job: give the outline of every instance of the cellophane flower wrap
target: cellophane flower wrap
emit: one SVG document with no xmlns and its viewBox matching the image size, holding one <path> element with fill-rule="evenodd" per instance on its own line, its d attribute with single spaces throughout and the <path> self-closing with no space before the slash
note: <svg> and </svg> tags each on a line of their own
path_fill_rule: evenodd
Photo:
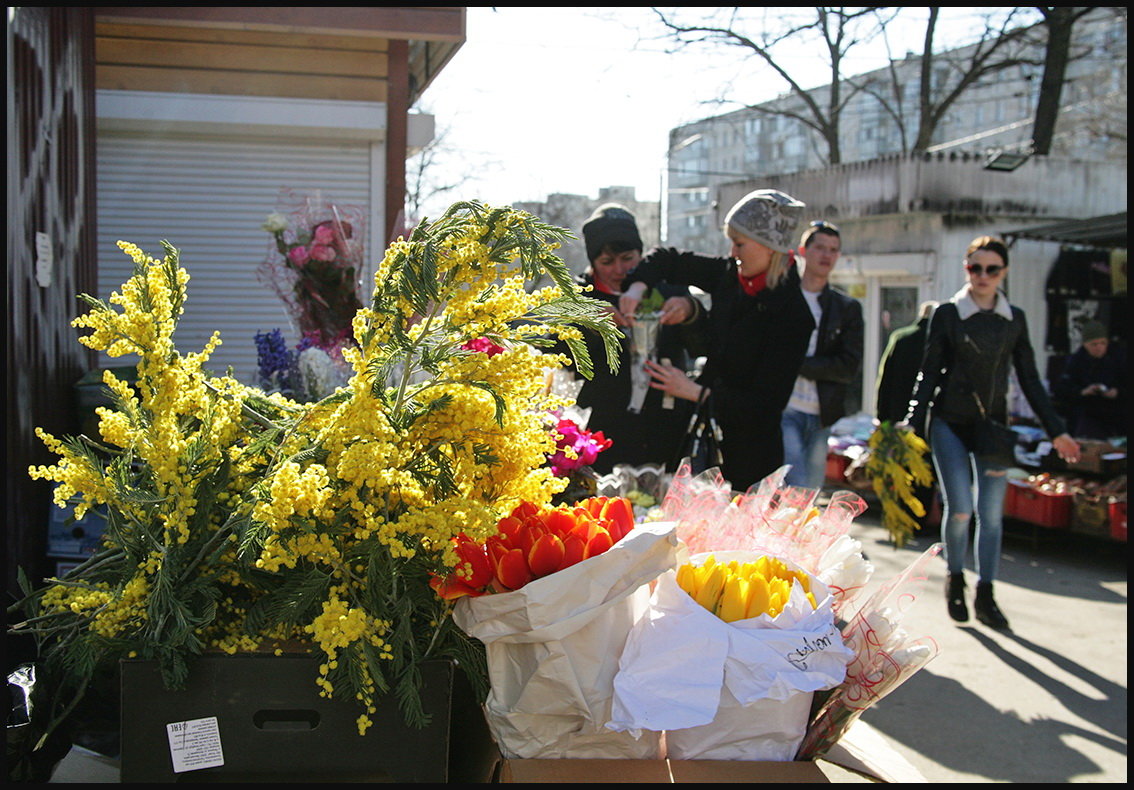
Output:
<svg viewBox="0 0 1134 790">
<path fill-rule="evenodd" d="M 646 609 L 649 582 L 675 563 L 679 555 L 673 525 L 657 524 L 635 526 L 611 544 L 608 537 L 598 552 L 558 569 L 551 564 L 535 579 L 526 569 L 542 562 L 547 536 L 558 531 L 552 521 L 568 519 L 570 510 L 562 506 L 546 515 L 533 514 L 526 528 L 514 523 L 506 529 L 515 535 L 508 545 L 539 535 L 529 549 L 504 552 L 489 545 L 488 555 L 498 557 L 496 593 L 459 598 L 453 618 L 466 633 L 485 644 L 491 689 L 485 704 L 486 719 L 503 755 L 510 758 L 619 758 L 656 759 L 662 757 L 658 733 L 617 733 L 604 726 L 611 716 L 614 676 L 629 630 Z M 630 502 L 619 499 L 622 529 L 634 522 Z M 573 537 L 579 527 L 568 524 L 567 534 Z M 577 516 L 583 525 L 589 520 L 583 512 Z M 555 556 L 562 558 L 565 550 L 558 548 Z M 568 555 L 583 551 L 581 544 Z M 514 579 L 501 587 L 501 579 Z"/>
<path fill-rule="evenodd" d="M 106 374 L 116 406 L 99 409 L 101 437 L 43 438 L 60 460 L 30 473 L 57 482 L 56 503 L 76 501 L 75 516 L 97 506 L 108 515 L 104 547 L 89 560 L 19 602 L 29 617 L 13 629 L 38 635 L 44 660 L 65 673 L 79 693 L 97 668 L 129 656 L 158 660 L 169 685 L 180 686 L 199 652 L 298 649 L 323 657 L 316 682 L 324 694 L 360 701 L 359 732 L 365 732 L 378 695 L 391 690 L 410 723 L 424 721 L 417 689 L 420 661 L 453 656 L 484 689 L 483 649 L 452 624 L 451 602 L 435 595 L 429 580 L 459 563 L 452 539 L 459 534 L 482 538 L 521 501 L 545 504 L 564 484 L 544 464 L 555 446 L 544 416 L 560 405 L 544 397 L 545 369 L 568 361 L 536 350 L 563 336 L 585 376 L 592 371 L 578 327 L 598 332 L 616 350 L 618 337 L 608 317 L 581 294 L 554 251 L 566 233 L 518 210 L 457 203 L 445 215 L 392 244 L 377 270 L 372 298 L 353 318 L 353 345 L 342 351 L 353 372 L 347 386 L 315 404 L 302 404 L 207 371 L 216 336 L 201 353 L 180 354 L 172 339 L 186 296 L 188 275 L 171 245 L 161 261 L 121 242 L 135 262 L 134 276 L 107 303 L 89 298 L 92 310 L 74 322 L 93 331 L 81 341 L 112 356 L 137 355 L 138 382 L 134 387 Z M 468 343 L 486 337 L 503 350 L 491 355 Z M 547 275 L 555 285 L 528 292 L 523 285 Z"/>
<path fill-rule="evenodd" d="M 877 590 L 842 627 L 843 640 L 855 655 L 848 665 L 845 682 L 824 695 L 814 714 L 806 736 L 795 759 L 815 759 L 826 754 L 845 732 L 868 708 L 893 691 L 935 657 L 940 649 L 931 637 L 911 634 L 902 622 L 915 600 L 916 585 L 925 581 L 928 562 L 943 550 L 943 544 L 935 544 L 920 555 L 898 576 Z"/>
<path fill-rule="evenodd" d="M 301 335 L 336 359 L 344 346 L 351 345 L 353 338 L 352 323 L 357 312 L 362 307 L 360 282 L 365 248 L 365 211 L 360 207 L 338 203 L 321 193 L 286 190 L 281 193 L 277 210 L 269 214 L 262 227 L 272 238 L 268 256 L 259 268 L 260 277 L 282 300 Z"/>
</svg>

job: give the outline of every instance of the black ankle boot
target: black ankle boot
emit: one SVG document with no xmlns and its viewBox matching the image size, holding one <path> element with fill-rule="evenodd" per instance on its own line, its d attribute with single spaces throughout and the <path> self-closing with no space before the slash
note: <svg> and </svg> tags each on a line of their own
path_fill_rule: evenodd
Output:
<svg viewBox="0 0 1134 790">
<path fill-rule="evenodd" d="M 975 615 L 979 622 L 991 628 L 999 630 L 1009 630 L 1009 623 L 998 607 L 993 597 L 992 582 L 979 582 L 976 586 L 976 594 L 974 602 Z"/>
<path fill-rule="evenodd" d="M 967 622 L 969 615 L 964 595 L 965 586 L 963 573 L 951 574 L 947 575 L 946 586 L 946 596 L 948 613 L 952 619 L 958 622 Z"/>
</svg>

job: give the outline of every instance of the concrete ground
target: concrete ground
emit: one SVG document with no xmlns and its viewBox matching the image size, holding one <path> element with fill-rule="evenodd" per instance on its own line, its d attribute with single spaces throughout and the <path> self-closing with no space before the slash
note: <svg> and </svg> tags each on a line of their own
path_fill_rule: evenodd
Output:
<svg viewBox="0 0 1134 790">
<path fill-rule="evenodd" d="M 871 734 L 878 734 L 929 782 L 1035 782 L 1080 783 L 1127 782 L 1127 546 L 1020 524 L 1009 524 L 1003 551 L 1001 579 L 996 588 L 998 602 L 1012 624 L 1011 632 L 996 632 L 974 622 L 959 626 L 947 617 L 944 601 L 944 561 L 935 558 L 902 625 L 912 634 L 931 636 L 941 652 L 930 664 L 862 716 Z M 935 535 L 922 535 L 901 550 L 893 548 L 874 508 L 857 518 L 851 530 L 876 568 L 872 585 L 888 582 L 937 540 Z M 68 760 L 54 782 L 116 782 L 118 769 L 111 761 L 96 759 Z"/>
<path fill-rule="evenodd" d="M 904 623 L 910 632 L 932 636 L 940 646 L 940 655 L 862 717 L 930 782 L 1029 782 L 1082 783 L 1127 781 L 1127 545 L 1018 523 L 1007 524 L 1000 579 L 995 588 L 998 604 L 1011 623 L 1011 632 L 996 632 L 974 621 L 958 626 L 947 616 L 944 598 L 945 562 L 937 558 Z M 936 535 L 923 535 L 901 551 L 893 548 L 874 507 L 855 521 L 851 530 L 876 568 L 875 581 L 889 580 L 938 539 Z"/>
</svg>

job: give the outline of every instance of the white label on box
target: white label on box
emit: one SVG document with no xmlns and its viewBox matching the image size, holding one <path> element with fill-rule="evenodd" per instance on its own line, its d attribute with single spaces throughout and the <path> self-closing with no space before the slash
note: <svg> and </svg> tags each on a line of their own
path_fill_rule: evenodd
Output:
<svg viewBox="0 0 1134 790">
<path fill-rule="evenodd" d="M 174 773 L 223 766 L 224 762 L 217 717 L 210 717 L 202 719 L 167 724 L 167 732 Z"/>
</svg>

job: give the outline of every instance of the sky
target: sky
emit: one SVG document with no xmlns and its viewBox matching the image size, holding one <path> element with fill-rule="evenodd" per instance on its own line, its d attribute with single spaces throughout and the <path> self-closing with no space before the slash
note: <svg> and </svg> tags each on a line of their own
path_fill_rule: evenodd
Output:
<svg viewBox="0 0 1134 790">
<path fill-rule="evenodd" d="M 658 200 L 662 189 L 669 130 L 682 124 L 739 108 L 738 97 L 752 104 L 774 98 L 787 90 L 787 84 L 766 69 L 739 58 L 735 47 L 668 52 L 672 46 L 650 8 L 584 8 L 468 7 L 466 41 L 425 92 L 417 109 L 434 114 L 444 153 L 434 172 L 442 179 L 461 187 L 426 204 L 426 214 L 436 215 L 455 199 L 477 199 L 493 204 L 543 200 L 553 192 L 596 196 L 601 186 L 634 186 L 639 200 Z M 796 47 L 783 56 L 794 73 L 804 73 L 807 88 L 828 83 L 819 51 Z M 849 64 L 853 74 L 884 65 L 885 49 L 868 45 Z M 972 9 L 947 9 L 957 15 Z"/>
</svg>

